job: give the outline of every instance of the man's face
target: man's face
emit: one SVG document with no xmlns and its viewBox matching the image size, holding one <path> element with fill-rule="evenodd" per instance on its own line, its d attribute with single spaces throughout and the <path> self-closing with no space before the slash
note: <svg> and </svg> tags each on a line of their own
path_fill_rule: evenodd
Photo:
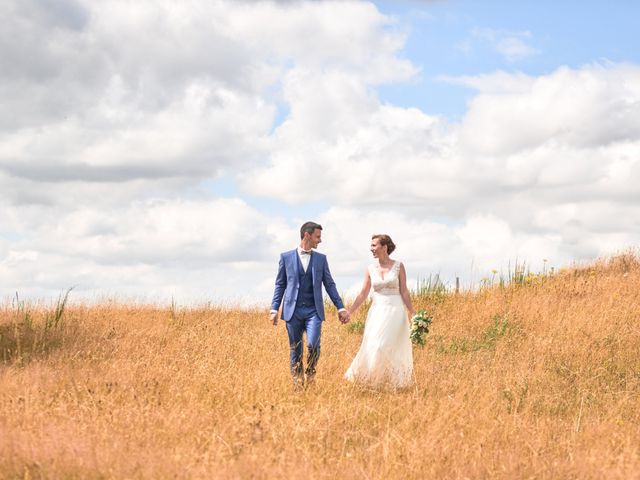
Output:
<svg viewBox="0 0 640 480">
<path fill-rule="evenodd" d="M 310 234 L 306 232 L 305 233 L 305 237 L 307 237 L 311 248 L 317 248 L 318 244 L 321 243 L 321 235 L 322 231 L 320 229 L 316 229 Z"/>
</svg>

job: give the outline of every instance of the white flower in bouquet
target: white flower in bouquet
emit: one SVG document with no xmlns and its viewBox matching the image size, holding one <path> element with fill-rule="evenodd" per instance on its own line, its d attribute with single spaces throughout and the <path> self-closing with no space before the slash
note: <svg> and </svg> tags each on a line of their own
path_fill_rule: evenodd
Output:
<svg viewBox="0 0 640 480">
<path fill-rule="evenodd" d="M 415 314 L 411 319 L 411 332 L 410 337 L 412 342 L 420 346 L 424 346 L 425 342 L 425 335 L 429 333 L 429 328 L 432 322 L 432 316 L 424 310 L 418 310 Z"/>
</svg>

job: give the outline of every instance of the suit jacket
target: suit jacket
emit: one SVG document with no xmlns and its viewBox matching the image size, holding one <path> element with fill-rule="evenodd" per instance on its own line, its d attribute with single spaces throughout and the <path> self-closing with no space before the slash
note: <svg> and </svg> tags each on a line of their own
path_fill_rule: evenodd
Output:
<svg viewBox="0 0 640 480">
<path fill-rule="evenodd" d="M 297 249 L 281 253 L 275 284 L 275 289 L 271 309 L 277 311 L 283 301 L 281 318 L 285 321 L 289 321 L 292 317 L 295 309 L 300 283 L 300 269 Z M 324 304 L 322 294 L 322 284 L 334 305 L 339 309 L 345 308 L 343 304 L 328 266 L 326 255 L 313 250 L 308 267 L 311 270 L 314 294 L 314 301 L 317 313 L 321 319 L 325 320 Z"/>
</svg>

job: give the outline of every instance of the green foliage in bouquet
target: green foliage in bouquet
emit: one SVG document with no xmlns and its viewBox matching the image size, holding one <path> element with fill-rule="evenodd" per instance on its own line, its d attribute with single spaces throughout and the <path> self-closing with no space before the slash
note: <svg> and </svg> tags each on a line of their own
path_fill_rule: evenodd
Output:
<svg viewBox="0 0 640 480">
<path fill-rule="evenodd" d="M 411 329 L 410 338 L 413 343 L 422 347 L 425 343 L 425 338 L 429 331 L 429 328 L 432 322 L 432 317 L 427 311 L 423 310 L 419 310 L 411 319 Z"/>
</svg>

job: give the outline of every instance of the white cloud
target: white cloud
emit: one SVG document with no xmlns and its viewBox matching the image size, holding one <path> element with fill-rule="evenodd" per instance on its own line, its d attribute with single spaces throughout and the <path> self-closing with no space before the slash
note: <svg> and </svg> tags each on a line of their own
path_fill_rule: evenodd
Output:
<svg viewBox="0 0 640 480">
<path fill-rule="evenodd" d="M 258 281 L 270 277 L 275 268 L 272 264 L 278 253 L 278 244 L 283 234 L 291 234 L 289 227 L 281 220 L 261 214 L 238 199 L 207 200 L 188 200 L 177 199 L 140 202 L 104 211 L 88 206 L 67 212 L 43 206 L 35 213 L 32 206 L 10 209 L 15 214 L 10 229 L 20 237 L 8 245 L 0 243 L 3 258 L 0 262 L 0 281 L 9 291 L 54 296 L 62 289 L 76 286 L 76 296 L 93 297 L 104 292 L 116 292 L 143 297 L 169 298 L 174 295 L 187 300 L 211 298 L 246 300 L 265 293 L 256 290 L 254 281 L 242 286 L 253 275 Z"/>
<path fill-rule="evenodd" d="M 491 202 L 509 190 L 518 189 L 519 194 L 563 195 L 548 189 L 567 188 L 566 195 L 573 195 L 572 186 L 594 192 L 615 181 L 616 189 L 629 187 L 623 176 L 634 170 L 635 160 L 633 153 L 640 136 L 637 108 L 640 68 L 632 66 L 613 66 L 607 67 L 596 66 L 573 70 L 562 68 L 546 76 L 533 78 L 517 74 L 510 78 L 504 73 L 496 74 L 494 84 L 490 76 L 464 82 L 483 89 L 473 98 L 467 113 L 460 124 L 451 124 L 416 110 L 380 104 L 365 86 L 325 76 L 296 84 L 297 94 L 289 96 L 293 112 L 276 132 L 269 165 L 246 174 L 245 181 L 259 192 L 294 201 L 307 198 L 326 199 L 339 204 L 405 204 L 417 206 L 416 201 L 446 201 L 440 209 L 450 214 L 462 203 L 471 204 L 470 199 L 481 196 Z M 313 176 L 314 189 L 309 189 L 304 180 Z M 314 92 L 319 92 L 323 102 L 317 101 Z M 422 210 L 434 210 L 428 204 Z"/>
<path fill-rule="evenodd" d="M 514 37 L 504 37 L 496 45 L 496 50 L 506 58 L 510 62 L 518 61 L 536 54 L 540 51 L 526 44 L 522 38 Z"/>
<path fill-rule="evenodd" d="M 332 86 L 307 98 L 308 88 L 296 93 L 296 83 L 313 79 L 320 71 L 339 85 L 352 85 L 347 97 L 337 97 L 326 113 L 338 112 L 371 85 L 408 79 L 418 70 L 408 61 L 396 56 L 405 35 L 372 5 L 364 2 L 203 2 L 141 1 L 134 4 L 120 1 L 68 1 L 54 5 L 31 0 L 4 2 L 0 8 L 6 21 L 0 36 L 0 103 L 0 188 L 1 192 L 0 276 L 6 289 L 49 295 L 76 284 L 76 295 L 99 291 L 161 296 L 181 292 L 187 297 L 227 298 L 233 294 L 255 296 L 256 289 L 243 287 L 252 275 L 256 285 L 267 285 L 279 245 L 295 243 L 297 229 L 273 216 L 260 213 L 240 200 L 217 199 L 201 186 L 204 181 L 250 169 L 273 151 L 270 135 L 279 102 L 288 101 L 299 129 L 318 128 L 304 111 L 322 107 L 322 95 L 330 95 Z M 326 124 L 333 132 L 354 126 Z M 341 115 L 348 124 L 351 115 Z"/>
<path fill-rule="evenodd" d="M 207 2 L 203 1 L 73 2 L 56 3 L 4 1 L 1 12 L 9 20 L 0 35 L 0 102 L 7 107 L 0 112 L 0 276 L 3 292 L 53 296 L 76 284 L 76 295 L 123 294 L 143 298 L 199 300 L 249 299 L 269 303 L 278 253 L 297 244 L 300 212 L 295 205 L 317 202 L 331 206 L 315 218 L 325 226 L 323 246 L 342 291 L 357 289 L 369 257 L 370 234 L 384 232 L 393 236 L 412 280 L 440 272 L 446 280 L 476 278 L 517 259 L 539 265 L 544 257 L 556 265 L 611 252 L 640 241 L 640 219 L 635 211 L 640 177 L 640 67 L 633 65 L 591 65 L 578 69 L 563 68 L 539 77 L 506 72 L 446 79 L 478 90 L 460 123 L 379 101 L 376 85 L 409 80 L 419 69 L 399 56 L 405 37 L 394 21 L 366 2 Z M 531 34 L 485 31 L 476 35 L 515 59 L 530 54 Z M 204 185 L 225 175 L 251 200 L 217 198 Z M 291 203 L 290 219 L 268 211 L 260 197 Z M 287 111 L 283 122 L 273 130 L 277 112 Z"/>
<path fill-rule="evenodd" d="M 406 79 L 416 71 L 410 62 L 395 57 L 405 38 L 393 30 L 391 21 L 369 4 L 361 2 L 317 3 L 302 2 L 285 5 L 270 3 L 140 1 L 134 4 L 114 0 L 102 2 L 69 2 L 54 7 L 35 2 L 10 2 L 3 6 L 9 20 L 0 39 L 3 76 L 0 80 L 0 98 L 5 107 L 0 115 L 0 169 L 13 176 L 50 181 L 174 177 L 214 177 L 231 166 L 245 168 L 264 156 L 279 97 L 280 79 L 292 69 L 342 71 L 358 81 L 372 84 Z"/>
<path fill-rule="evenodd" d="M 300 82 L 310 89 L 300 97 L 309 98 L 312 91 L 321 91 L 326 102 L 297 102 L 289 119 L 277 131 L 269 166 L 246 174 L 245 181 L 263 193 L 294 202 L 320 199 L 358 212 L 354 217 L 366 218 L 369 225 L 381 218 L 391 227 L 393 215 L 377 215 L 385 210 L 403 218 L 438 218 L 447 232 L 451 224 L 466 226 L 455 233 L 457 241 L 446 240 L 464 259 L 474 258 L 477 266 L 499 264 L 504 258 L 569 260 L 611 253 L 640 239 L 639 216 L 627 207 L 637 200 L 638 152 L 639 143 L 640 67 L 629 65 L 594 65 L 575 70 L 562 68 L 546 76 L 536 77 L 503 73 L 459 80 L 479 89 L 461 123 L 454 125 L 416 110 L 380 104 L 366 88 L 320 76 L 312 82 Z M 615 222 L 615 211 L 627 211 L 628 223 Z M 552 211 L 573 205 L 559 218 Z M 588 220 L 580 217 L 587 210 L 595 215 Z M 591 208 L 593 200 L 602 204 L 596 211 Z M 335 98 L 351 98 L 351 102 L 331 101 Z M 592 241 L 592 235 L 611 241 Z M 352 219 L 343 223 L 366 225 Z M 313 121 L 313 129 L 304 122 Z"/>
<path fill-rule="evenodd" d="M 501 90 L 497 92 L 493 86 L 488 92 L 482 87 L 492 81 L 486 75 L 481 82 L 468 82 L 470 86 L 480 87 L 480 95 L 476 96 L 471 103 L 463 125 L 463 135 L 473 148 L 494 153 L 526 149 L 547 142 L 586 148 L 605 145 L 627 140 L 637 140 L 640 136 L 640 120 L 638 112 L 640 69 L 632 65 L 594 65 L 575 70 L 563 67 L 548 75 L 530 79 L 517 74 L 511 85 L 506 85 L 503 73 L 496 76 Z M 506 129 L 510 135 L 502 134 Z"/>
<path fill-rule="evenodd" d="M 528 31 L 510 32 L 502 30 L 487 28 L 474 28 L 471 33 L 474 39 L 487 43 L 509 62 L 515 62 L 539 54 L 541 51 L 533 47 L 528 43 L 532 39 L 533 35 Z M 462 44 L 467 52 L 471 50 L 471 43 L 468 41 Z"/>
</svg>

